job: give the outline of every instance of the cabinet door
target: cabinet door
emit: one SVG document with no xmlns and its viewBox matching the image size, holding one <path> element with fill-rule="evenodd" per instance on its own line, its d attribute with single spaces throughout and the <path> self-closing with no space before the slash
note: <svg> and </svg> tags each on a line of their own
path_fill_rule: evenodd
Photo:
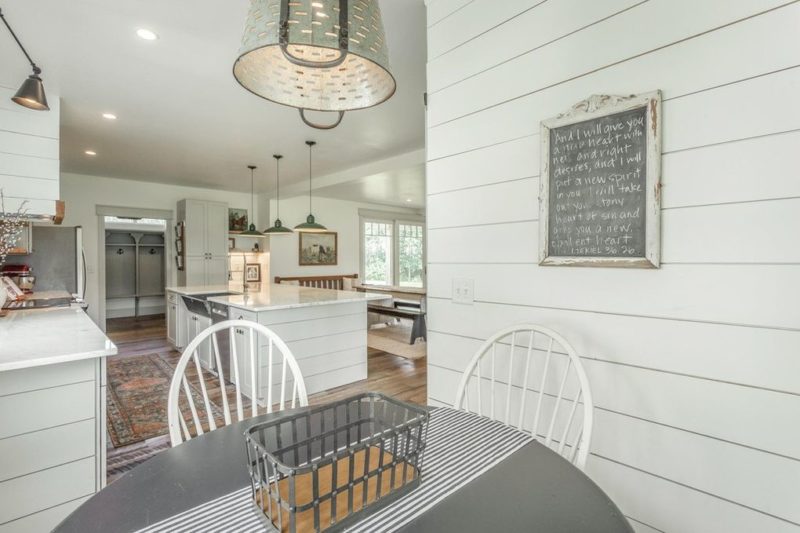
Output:
<svg viewBox="0 0 800 533">
<path fill-rule="evenodd" d="M 185 248 L 185 255 L 188 257 L 196 256 L 203 257 L 208 251 L 206 248 L 206 230 L 207 226 L 206 221 L 208 215 L 206 202 L 186 200 L 185 205 L 185 240 L 184 244 Z"/>
<path fill-rule="evenodd" d="M 187 257 L 185 261 L 185 276 L 186 280 L 185 283 L 187 286 L 206 285 L 206 263 L 209 261 L 202 255 L 199 257 Z"/>
<path fill-rule="evenodd" d="M 251 380 L 252 372 L 249 355 L 250 345 L 249 332 L 240 328 L 235 328 L 234 340 L 237 357 L 237 364 L 239 371 L 239 377 L 241 384 L 242 394 L 249 398 L 252 398 L 252 391 Z M 258 388 L 258 381 L 255 386 Z M 232 375 L 231 381 L 234 380 Z"/>
<path fill-rule="evenodd" d="M 209 370 L 214 370 L 215 366 L 212 355 L 213 351 L 210 338 L 198 347 L 198 356 L 202 367 Z M 195 336 L 199 335 L 206 329 L 212 325 L 211 319 L 203 316 L 197 315 L 197 319 L 195 322 L 196 329 Z"/>
<path fill-rule="evenodd" d="M 174 346 L 176 345 L 177 333 L 177 303 L 168 298 L 167 303 L 167 340 Z"/>
<path fill-rule="evenodd" d="M 205 282 L 208 285 L 226 284 L 228 281 L 227 267 L 228 269 L 228 260 L 227 256 L 213 256 L 205 261 L 205 267 L 206 271 Z"/>
<path fill-rule="evenodd" d="M 205 217 L 206 228 L 205 233 L 206 237 L 205 250 L 213 256 L 227 256 L 228 214 L 228 208 L 227 204 L 208 202 Z"/>
</svg>

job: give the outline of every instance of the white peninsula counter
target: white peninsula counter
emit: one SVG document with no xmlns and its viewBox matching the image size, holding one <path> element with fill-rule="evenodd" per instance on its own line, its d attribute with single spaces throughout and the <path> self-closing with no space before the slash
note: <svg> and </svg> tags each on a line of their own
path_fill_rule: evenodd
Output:
<svg viewBox="0 0 800 533">
<path fill-rule="evenodd" d="M 86 499 L 105 486 L 106 441 L 105 428 L 106 383 L 105 356 L 117 354 L 117 348 L 79 307 L 61 307 L 48 309 L 11 311 L 0 319 L 0 458 L 0 533 L 38 531 L 49 531 Z"/>
<path fill-rule="evenodd" d="M 288 346 L 297 360 L 309 395 L 367 378 L 367 302 L 386 297 L 369 293 L 311 288 L 292 285 L 262 284 L 260 290 L 243 292 L 241 285 L 227 289 L 235 294 L 206 297 L 210 304 L 228 307 L 228 319 L 242 319 L 260 323 L 274 331 Z M 216 292 L 219 287 L 169 287 L 167 295 L 200 296 Z M 258 381 L 259 399 L 263 399 L 266 388 L 267 365 L 266 357 L 261 357 Z M 238 353 L 246 353 L 249 349 L 247 336 L 236 331 L 234 339 Z M 245 395 L 252 396 L 244 384 Z"/>
</svg>

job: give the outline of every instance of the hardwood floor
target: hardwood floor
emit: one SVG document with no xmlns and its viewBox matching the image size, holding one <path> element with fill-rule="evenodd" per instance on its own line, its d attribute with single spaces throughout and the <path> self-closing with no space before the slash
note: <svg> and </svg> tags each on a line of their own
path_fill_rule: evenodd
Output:
<svg viewBox="0 0 800 533">
<path fill-rule="evenodd" d="M 310 405 L 318 405 L 367 391 L 377 391 L 399 399 L 424 405 L 427 400 L 427 367 L 426 358 L 411 360 L 369 348 L 368 353 L 368 379 L 309 396 Z M 117 345 L 119 352 L 115 359 L 148 354 L 158 354 L 169 360 L 175 360 L 181 355 L 167 343 L 164 314 L 144 317 L 107 319 L 107 335 Z M 109 441 L 108 458 L 108 482 L 113 480 L 159 452 L 169 448 L 169 439 L 167 434 L 115 449 Z"/>
</svg>

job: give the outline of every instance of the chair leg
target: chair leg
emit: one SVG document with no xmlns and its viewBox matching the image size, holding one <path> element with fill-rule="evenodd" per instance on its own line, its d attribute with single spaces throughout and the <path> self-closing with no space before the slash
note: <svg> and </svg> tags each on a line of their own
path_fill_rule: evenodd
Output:
<svg viewBox="0 0 800 533">
<path fill-rule="evenodd" d="M 424 315 L 419 315 L 414 318 L 411 335 L 410 344 L 413 345 L 417 338 L 422 338 L 427 341 L 426 326 L 425 319 Z"/>
</svg>

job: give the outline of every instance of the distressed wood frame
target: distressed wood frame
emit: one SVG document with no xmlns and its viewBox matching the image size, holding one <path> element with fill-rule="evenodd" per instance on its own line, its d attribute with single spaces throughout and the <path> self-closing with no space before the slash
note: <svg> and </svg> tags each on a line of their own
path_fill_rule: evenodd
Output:
<svg viewBox="0 0 800 533">
<path fill-rule="evenodd" d="M 324 231 L 322 232 L 298 232 L 299 235 L 298 240 L 298 262 L 299 266 L 318 266 L 322 267 L 329 266 L 338 266 L 338 232 L 328 231 Z M 333 263 L 319 264 L 321 263 L 304 262 L 302 258 L 303 240 L 306 235 L 333 235 L 334 240 L 335 258 Z"/>
<path fill-rule="evenodd" d="M 608 95 L 594 95 L 574 105 L 567 111 L 553 118 L 540 122 L 540 160 L 539 265 L 619 267 L 628 268 L 659 268 L 661 241 L 660 227 L 661 175 L 661 92 L 657 91 L 626 96 Z M 646 159 L 645 252 L 644 257 L 551 256 L 549 252 L 550 134 L 551 129 L 636 109 L 646 107 Z"/>
</svg>

